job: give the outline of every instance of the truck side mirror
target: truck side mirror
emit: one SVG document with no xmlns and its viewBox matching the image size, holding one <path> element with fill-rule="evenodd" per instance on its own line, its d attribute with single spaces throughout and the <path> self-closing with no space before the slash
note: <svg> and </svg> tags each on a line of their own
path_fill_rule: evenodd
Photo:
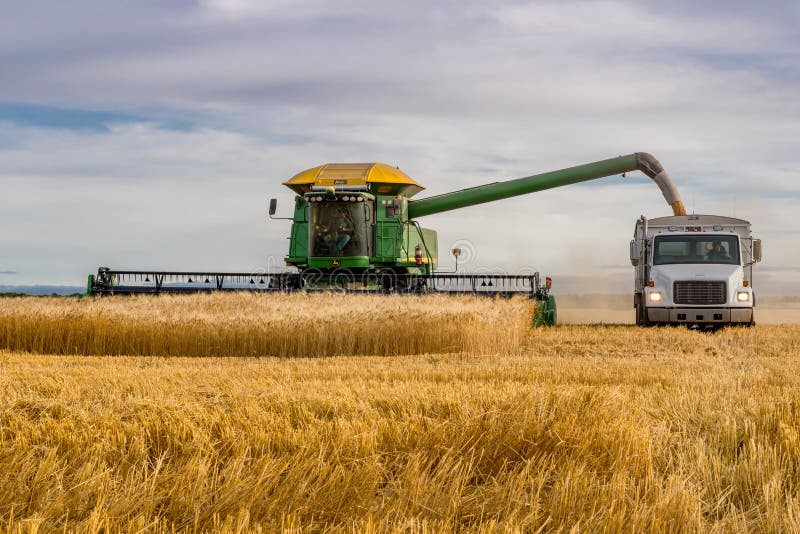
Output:
<svg viewBox="0 0 800 534">
<path fill-rule="evenodd" d="M 632 266 L 636 267 L 639 263 L 639 252 L 636 240 L 631 240 L 630 245 L 630 259 Z"/>
<path fill-rule="evenodd" d="M 762 259 L 762 243 L 760 239 L 754 239 L 753 242 L 753 258 L 754 262 L 760 262 Z"/>
<path fill-rule="evenodd" d="M 275 215 L 277 208 L 277 200 L 276 198 L 272 198 L 271 200 L 270 198 L 269 209 L 269 216 L 271 217 Z"/>
</svg>

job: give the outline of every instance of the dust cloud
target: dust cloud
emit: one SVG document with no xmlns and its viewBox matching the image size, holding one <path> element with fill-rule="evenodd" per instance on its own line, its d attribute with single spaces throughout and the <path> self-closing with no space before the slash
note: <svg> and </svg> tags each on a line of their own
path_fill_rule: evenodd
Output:
<svg viewBox="0 0 800 534">
<path fill-rule="evenodd" d="M 634 324 L 635 320 L 633 308 L 633 296 L 625 294 L 586 294 L 580 295 L 569 294 L 556 296 L 559 324 Z M 770 297 L 756 300 L 756 324 L 800 324 L 800 297 Z"/>
</svg>

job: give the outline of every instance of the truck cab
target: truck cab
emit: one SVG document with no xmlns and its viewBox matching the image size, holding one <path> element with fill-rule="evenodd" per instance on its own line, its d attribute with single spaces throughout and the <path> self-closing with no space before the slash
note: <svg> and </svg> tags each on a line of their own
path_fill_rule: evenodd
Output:
<svg viewBox="0 0 800 534">
<path fill-rule="evenodd" d="M 637 221 L 630 247 L 630 260 L 635 269 L 634 292 L 634 304 L 637 325 L 678 324 L 708 327 L 736 324 L 754 325 L 755 294 L 753 284 L 753 265 L 761 259 L 761 241 L 752 238 L 750 222 L 744 220 L 722 216 L 693 214 L 649 219 L 642 217 Z"/>
</svg>

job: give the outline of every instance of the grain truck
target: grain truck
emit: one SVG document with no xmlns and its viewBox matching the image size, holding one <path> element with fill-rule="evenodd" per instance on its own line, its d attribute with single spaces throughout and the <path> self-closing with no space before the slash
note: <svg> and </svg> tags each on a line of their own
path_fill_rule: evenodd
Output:
<svg viewBox="0 0 800 534">
<path fill-rule="evenodd" d="M 630 260 L 635 269 L 634 290 L 634 306 L 637 325 L 645 326 L 663 324 L 683 324 L 701 327 L 710 327 L 728 325 L 755 325 L 754 311 L 756 300 L 753 284 L 753 265 L 761 260 L 761 240 L 752 238 L 750 222 L 725 216 L 692 214 L 648 219 L 643 216 L 636 222 L 633 239 L 630 243 Z"/>
</svg>

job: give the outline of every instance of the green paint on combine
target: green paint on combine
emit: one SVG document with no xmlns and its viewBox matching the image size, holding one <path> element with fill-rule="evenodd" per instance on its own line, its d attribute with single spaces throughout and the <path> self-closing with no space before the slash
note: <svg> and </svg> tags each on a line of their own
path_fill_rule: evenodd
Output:
<svg viewBox="0 0 800 534">
<path fill-rule="evenodd" d="M 537 299 L 536 306 L 536 312 L 534 318 L 534 326 L 554 326 L 557 321 L 557 314 L 555 297 L 551 295 L 547 295 L 546 297 Z"/>
</svg>

